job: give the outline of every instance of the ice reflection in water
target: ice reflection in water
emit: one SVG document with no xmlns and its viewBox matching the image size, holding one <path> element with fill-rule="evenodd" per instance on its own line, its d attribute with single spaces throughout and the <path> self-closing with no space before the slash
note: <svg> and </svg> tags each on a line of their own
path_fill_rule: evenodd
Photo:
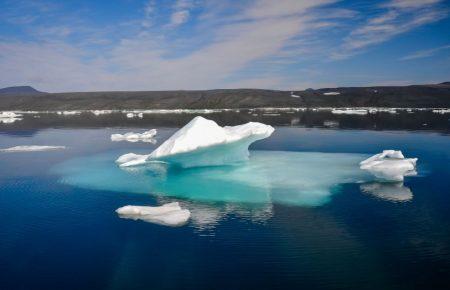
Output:
<svg viewBox="0 0 450 290">
<path fill-rule="evenodd" d="M 369 194 L 378 198 L 384 200 L 395 202 L 402 202 L 411 201 L 413 198 L 413 193 L 409 187 L 404 186 L 403 182 L 388 183 L 373 182 L 360 185 L 360 190 L 365 193 Z"/>
</svg>

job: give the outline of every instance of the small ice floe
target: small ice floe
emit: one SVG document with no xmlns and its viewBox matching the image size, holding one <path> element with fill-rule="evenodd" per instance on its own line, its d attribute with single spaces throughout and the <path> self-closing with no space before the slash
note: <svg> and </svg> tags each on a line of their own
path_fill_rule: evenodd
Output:
<svg viewBox="0 0 450 290">
<path fill-rule="evenodd" d="M 364 109 L 344 109 L 346 110 L 338 109 L 334 109 L 330 112 L 333 114 L 339 114 L 356 115 L 367 115 L 368 113 L 368 111 Z"/>
<path fill-rule="evenodd" d="M 149 155 L 143 155 L 132 153 L 126 153 L 128 154 L 121 155 L 115 162 L 121 166 L 124 167 L 140 165 L 145 164 L 147 159 Z"/>
<path fill-rule="evenodd" d="M 417 174 L 416 170 L 416 166 L 417 158 L 405 158 L 401 151 L 389 150 L 384 150 L 383 152 L 375 155 L 361 162 L 360 163 L 360 168 L 368 171 L 378 178 L 385 181 L 403 181 L 405 176 L 411 176 Z"/>
<path fill-rule="evenodd" d="M 336 92 L 332 91 L 333 92 L 326 92 L 322 94 L 328 96 L 333 95 L 340 95 L 340 92 Z"/>
<path fill-rule="evenodd" d="M 16 146 L 8 148 L 0 149 L 0 152 L 29 152 L 44 151 L 48 151 L 65 149 L 67 147 L 63 146 L 50 146 L 30 145 L 24 145 L 22 146 Z"/>
<path fill-rule="evenodd" d="M 174 202 L 155 207 L 147 206 L 136 206 L 128 205 L 117 209 L 116 212 L 122 218 L 137 220 L 141 220 L 147 222 L 168 226 L 173 226 L 173 227 L 185 225 L 189 219 L 191 214 L 189 210 L 181 208 L 178 202 Z"/>
<path fill-rule="evenodd" d="M 129 118 L 143 118 L 143 114 L 142 112 L 138 113 L 134 113 L 130 112 L 126 114 L 126 117 Z"/>
<path fill-rule="evenodd" d="M 138 142 L 140 141 L 150 143 L 156 143 L 156 141 L 154 138 L 157 133 L 157 129 L 152 129 L 142 133 L 138 133 L 130 132 L 123 134 L 112 134 L 111 137 L 111 141 L 115 141 L 115 142 L 119 141 Z"/>
<path fill-rule="evenodd" d="M 98 116 L 112 113 L 114 111 L 110 110 L 92 110 L 91 112 L 96 116 Z"/>
<path fill-rule="evenodd" d="M 323 126 L 329 128 L 335 128 L 339 127 L 339 122 L 337 121 L 330 120 L 326 120 L 323 122 Z"/>
<path fill-rule="evenodd" d="M 393 114 L 397 114 L 397 109 L 395 108 L 369 108 L 369 113 L 374 114 L 378 112 L 381 112 Z"/>
<path fill-rule="evenodd" d="M 300 98 L 300 96 L 295 94 L 293 93 L 295 92 L 291 92 L 290 96 L 294 98 Z"/>
<path fill-rule="evenodd" d="M 409 187 L 404 186 L 403 182 L 385 183 L 381 183 L 375 182 L 373 183 L 366 183 L 360 185 L 360 190 L 365 193 L 369 194 L 378 198 L 384 200 L 395 202 L 404 202 L 409 201 L 413 199 L 413 194 Z"/>
<path fill-rule="evenodd" d="M 434 113 L 441 114 L 445 114 L 450 113 L 450 109 L 435 109 L 431 111 Z"/>
<path fill-rule="evenodd" d="M 4 112 L 0 112 L 0 123 L 9 124 L 18 121 L 22 120 L 23 115 L 15 113 L 15 112 L 6 111 Z"/>
<path fill-rule="evenodd" d="M 73 111 L 58 111 L 57 114 L 60 115 L 68 116 L 73 115 L 78 115 L 82 113 L 81 111 L 71 110 Z"/>
</svg>

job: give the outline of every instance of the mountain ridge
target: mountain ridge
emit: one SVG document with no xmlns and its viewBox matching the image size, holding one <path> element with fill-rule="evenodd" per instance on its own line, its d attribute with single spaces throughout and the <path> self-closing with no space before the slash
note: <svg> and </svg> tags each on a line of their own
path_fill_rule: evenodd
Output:
<svg viewBox="0 0 450 290">
<path fill-rule="evenodd" d="M 95 109 L 212 109 L 235 108 L 282 107 L 418 107 L 450 107 L 450 81 L 438 84 L 399 86 L 342 87 L 300 90 L 293 91 L 252 89 L 181 90 L 165 91 L 116 91 L 49 93 L 12 93 L 2 94 L 0 101 L 0 110 L 72 110 Z"/>
</svg>

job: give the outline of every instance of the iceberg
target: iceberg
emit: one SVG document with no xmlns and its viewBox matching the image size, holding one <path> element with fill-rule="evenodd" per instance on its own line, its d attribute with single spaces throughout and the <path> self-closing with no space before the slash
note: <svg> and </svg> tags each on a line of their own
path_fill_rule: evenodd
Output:
<svg viewBox="0 0 450 290">
<path fill-rule="evenodd" d="M 434 113 L 439 114 L 445 114 L 450 113 L 450 109 L 435 109 L 431 111 Z"/>
<path fill-rule="evenodd" d="M 106 114 L 110 114 L 114 111 L 112 110 L 91 110 L 92 113 L 96 116 L 104 115 Z"/>
<path fill-rule="evenodd" d="M 0 123 L 8 124 L 13 123 L 16 121 L 19 121 L 23 119 L 23 115 L 22 114 L 18 114 L 14 112 L 4 111 L 6 112 L 0 112 Z"/>
<path fill-rule="evenodd" d="M 184 168 L 200 166 L 210 166 L 230 164 L 247 160 L 249 156 L 248 148 L 250 144 L 258 140 L 269 137 L 275 129 L 271 126 L 255 122 L 250 122 L 242 125 L 221 127 L 216 122 L 197 116 L 186 125 L 175 133 L 155 150 L 148 155 L 128 155 L 126 159 L 121 157 L 116 161 L 121 166 L 130 166 L 142 164 L 153 161 L 163 161 Z M 124 160 L 129 160 L 126 162 L 121 162 Z"/>
<path fill-rule="evenodd" d="M 187 223 L 189 219 L 191 214 L 189 210 L 181 208 L 178 202 L 174 202 L 155 207 L 147 206 L 138 206 L 128 205 L 117 209 L 116 212 L 122 218 L 137 220 L 141 220 L 147 222 L 168 226 L 181 226 Z"/>
<path fill-rule="evenodd" d="M 16 146 L 8 148 L 0 149 L 0 152 L 28 152 L 43 151 L 47 151 L 64 149 L 67 147 L 63 146 L 48 146 L 28 145 L 24 145 L 22 146 Z"/>
<path fill-rule="evenodd" d="M 364 109 L 349 109 L 343 110 L 339 109 L 335 109 L 331 111 L 332 114 L 336 114 L 357 115 L 367 115 L 368 113 L 368 111 Z"/>
<path fill-rule="evenodd" d="M 156 141 L 153 137 L 157 134 L 157 130 L 156 129 L 152 129 L 142 133 L 138 133 L 130 132 L 123 134 L 112 134 L 111 137 L 111 141 L 117 142 L 120 141 L 137 142 L 139 141 L 151 143 L 156 143 Z"/>
<path fill-rule="evenodd" d="M 416 166 L 417 158 L 405 158 L 401 151 L 391 150 L 384 150 L 383 152 L 375 155 L 361 162 L 360 163 L 360 168 L 368 171 L 372 174 L 379 179 L 386 181 L 403 181 L 405 176 L 417 175 L 416 170 L 415 172 Z"/>
<path fill-rule="evenodd" d="M 60 115 L 68 116 L 73 115 L 79 115 L 83 112 L 79 111 L 58 111 L 57 114 Z"/>
</svg>

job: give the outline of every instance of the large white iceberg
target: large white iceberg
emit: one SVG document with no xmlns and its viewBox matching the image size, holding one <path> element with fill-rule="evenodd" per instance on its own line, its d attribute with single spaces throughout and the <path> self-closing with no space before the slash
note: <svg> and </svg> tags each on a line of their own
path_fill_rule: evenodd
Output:
<svg viewBox="0 0 450 290">
<path fill-rule="evenodd" d="M 241 125 L 220 127 L 216 122 L 197 116 L 186 125 L 174 134 L 156 149 L 148 155 L 133 155 L 127 154 L 119 158 L 116 162 L 122 166 L 131 166 L 145 163 L 151 161 L 162 161 L 185 168 L 199 166 L 206 166 L 230 164 L 248 159 L 249 153 L 248 148 L 250 144 L 258 140 L 269 137 L 275 129 L 271 126 L 255 122 L 251 122 Z"/>
<path fill-rule="evenodd" d="M 30 145 L 23 145 L 21 146 L 16 146 L 8 148 L 0 149 L 0 152 L 28 152 L 43 151 L 47 151 L 56 150 L 65 149 L 65 146 L 50 146 Z"/>
<path fill-rule="evenodd" d="M 154 138 L 157 133 L 157 129 L 152 129 L 142 133 L 138 133 L 130 132 L 123 134 L 112 134 L 111 136 L 111 140 L 116 142 L 119 141 L 137 142 L 139 141 L 151 143 L 156 143 L 156 141 Z"/>
<path fill-rule="evenodd" d="M 121 207 L 116 210 L 120 217 L 129 219 L 138 220 L 169 226 L 180 226 L 185 224 L 189 219 L 191 214 L 189 210 L 181 208 L 178 202 L 174 202 L 155 207 L 147 206 L 135 206 L 129 205 Z"/>
<path fill-rule="evenodd" d="M 383 152 L 375 155 L 365 160 L 360 163 L 360 168 L 368 171 L 374 175 L 378 178 L 385 181 L 403 181 L 405 176 L 417 175 L 416 170 L 415 172 L 416 166 L 417 158 L 405 158 L 401 151 L 389 150 L 384 150 Z"/>
</svg>

